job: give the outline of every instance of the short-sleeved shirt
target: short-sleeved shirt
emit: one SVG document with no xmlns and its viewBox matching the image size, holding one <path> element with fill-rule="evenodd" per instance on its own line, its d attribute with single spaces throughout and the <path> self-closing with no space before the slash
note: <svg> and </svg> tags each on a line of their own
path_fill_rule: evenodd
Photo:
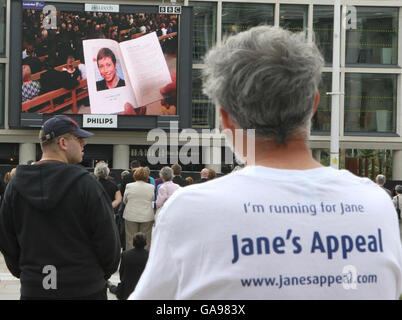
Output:
<svg viewBox="0 0 402 320">
<path fill-rule="evenodd" d="M 115 194 L 117 190 L 118 191 L 117 185 L 112 181 L 109 179 L 99 179 L 99 181 L 102 185 L 109 197 L 112 203 L 115 198 Z"/>
<path fill-rule="evenodd" d="M 355 176 L 347 171 L 325 167 L 306 170 L 288 170 L 249 165 L 243 169 L 211 181 L 182 188 L 176 191 L 163 205 L 152 233 L 152 250 L 145 269 L 134 291 L 129 298 L 137 300 L 232 299 L 399 299 L 402 289 L 402 250 L 396 213 L 391 200 L 378 186 L 368 179 Z"/>
</svg>

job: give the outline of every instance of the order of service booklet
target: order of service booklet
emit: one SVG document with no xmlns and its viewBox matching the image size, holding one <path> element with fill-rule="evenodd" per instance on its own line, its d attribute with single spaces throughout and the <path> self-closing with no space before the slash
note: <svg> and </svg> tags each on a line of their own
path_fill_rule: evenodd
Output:
<svg viewBox="0 0 402 320">
<path fill-rule="evenodd" d="M 98 39 L 84 40 L 83 45 L 89 96 L 91 108 L 91 114 L 113 114 L 121 112 L 125 110 L 125 106 L 128 102 L 134 109 L 162 99 L 160 89 L 171 83 L 172 79 L 161 47 L 155 31 L 138 38 L 119 43 L 116 41 L 108 39 Z"/>
</svg>

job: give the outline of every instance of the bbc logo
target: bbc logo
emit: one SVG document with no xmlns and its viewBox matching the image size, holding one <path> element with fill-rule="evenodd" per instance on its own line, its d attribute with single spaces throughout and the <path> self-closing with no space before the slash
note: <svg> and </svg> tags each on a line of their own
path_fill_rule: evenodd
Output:
<svg viewBox="0 0 402 320">
<path fill-rule="evenodd" d="M 181 6 L 159 6 L 159 14 L 181 14 Z"/>
</svg>

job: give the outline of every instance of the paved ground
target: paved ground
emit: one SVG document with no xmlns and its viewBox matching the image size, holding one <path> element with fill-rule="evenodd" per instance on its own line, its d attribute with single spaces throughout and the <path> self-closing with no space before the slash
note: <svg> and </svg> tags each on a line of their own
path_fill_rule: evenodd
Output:
<svg viewBox="0 0 402 320">
<path fill-rule="evenodd" d="M 13 277 L 9 272 L 5 264 L 3 256 L 0 253 L 0 300 L 18 300 L 20 297 L 20 284 L 18 279 Z M 119 275 L 117 271 L 110 279 L 113 284 L 119 283 Z M 108 292 L 108 300 L 116 300 L 115 296 Z M 402 242 L 402 224 L 400 224 L 401 240 Z"/>
<path fill-rule="evenodd" d="M 6 267 L 3 256 L 0 253 L 0 300 L 20 300 L 20 284 L 19 279 L 13 277 Z M 110 281 L 114 284 L 120 283 L 118 271 L 111 277 Z M 117 300 L 115 295 L 111 294 L 108 290 L 108 300 Z"/>
</svg>

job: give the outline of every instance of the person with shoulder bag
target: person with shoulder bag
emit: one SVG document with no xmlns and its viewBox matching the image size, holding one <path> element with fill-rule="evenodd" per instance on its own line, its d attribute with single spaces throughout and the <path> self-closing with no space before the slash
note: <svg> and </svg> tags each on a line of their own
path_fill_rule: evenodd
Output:
<svg viewBox="0 0 402 320">
<path fill-rule="evenodd" d="M 398 216 L 398 220 L 401 220 L 401 211 L 402 199 L 400 202 L 399 195 L 402 194 L 402 185 L 397 185 L 395 188 L 396 195 L 393 199 L 393 202 L 395 206 Z"/>
<path fill-rule="evenodd" d="M 126 249 L 126 243 L 125 236 L 126 238 L 125 231 L 125 221 L 123 217 L 125 206 L 124 202 L 121 202 L 118 208 L 118 210 L 116 216 L 116 222 L 119 233 L 121 246 L 123 251 L 127 250 Z"/>
</svg>

